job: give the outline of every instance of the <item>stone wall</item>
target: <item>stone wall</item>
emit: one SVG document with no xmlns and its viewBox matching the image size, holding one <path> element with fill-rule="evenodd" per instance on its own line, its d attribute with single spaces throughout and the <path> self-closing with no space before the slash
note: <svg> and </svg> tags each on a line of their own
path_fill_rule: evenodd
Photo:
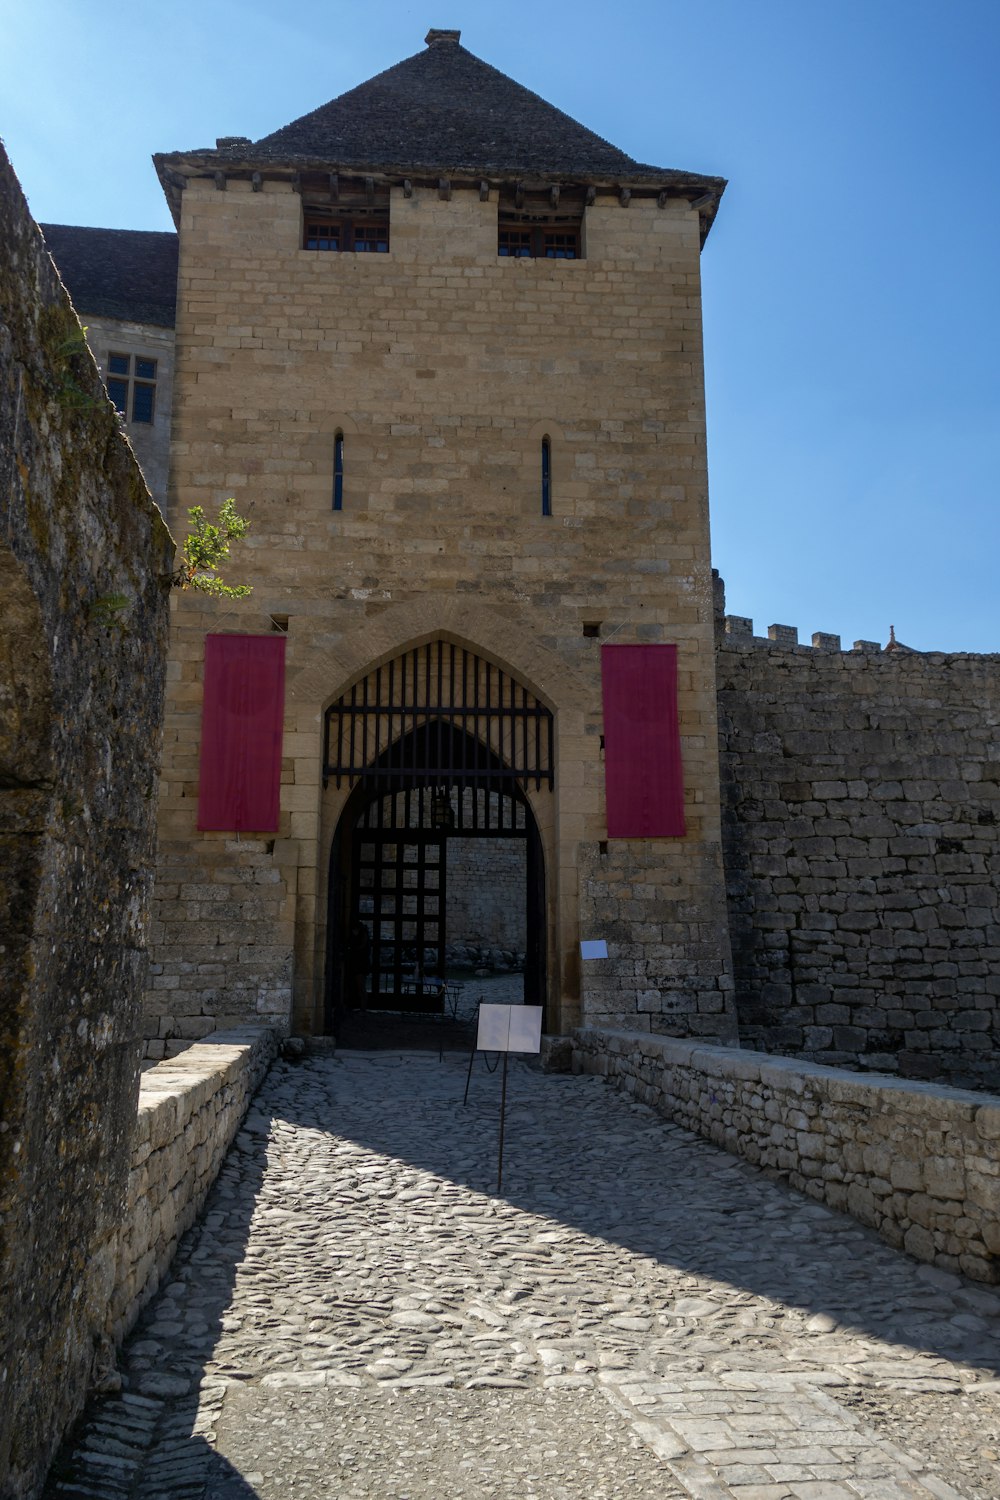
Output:
<svg viewBox="0 0 1000 1500">
<path fill-rule="evenodd" d="M 144 1008 L 145 1056 L 151 1060 L 174 1056 L 210 1033 L 250 1024 L 279 1024 L 287 1029 L 291 1003 L 290 973 L 293 942 L 293 905 L 272 840 L 232 836 L 209 844 L 214 858 L 224 851 L 225 862 L 212 881 L 194 879 L 189 846 L 180 851 L 161 827 L 151 945 L 154 956 Z M 165 741 L 176 750 L 178 733 L 174 714 L 168 711 L 165 722 Z"/>
<path fill-rule="evenodd" d="M 6 157 L 0 151 L 0 471 L 3 487 L 0 565 L 5 623 L 0 648 L 0 908 L 5 916 L 0 962 L 0 1470 L 5 1498 L 32 1494 L 63 1431 L 83 1401 L 114 1277 L 114 1242 L 124 1194 L 137 1088 L 139 1002 L 144 975 L 167 624 L 166 594 L 161 579 L 171 566 L 173 546 L 104 393 L 96 367 Z"/>
<path fill-rule="evenodd" d="M 584 1029 L 573 1034 L 573 1070 L 603 1075 L 638 1099 L 837 1210 L 846 1211 L 916 1258 L 984 1282 L 1000 1282 L 1000 1098 L 886 1077 L 864 1077 L 827 1067 L 756 1053 L 629 1033 Z"/>
<path fill-rule="evenodd" d="M 741 1037 L 746 1045 L 838 1064 L 1000 1089 L 1000 656 L 912 654 L 862 642 L 850 652 L 726 636 L 719 645 L 718 664 L 725 863 Z"/>
<path fill-rule="evenodd" d="M 580 938 L 605 938 L 608 943 L 608 958 L 581 962 L 581 984 L 585 997 L 584 1015 L 593 1024 L 686 1037 L 695 1036 L 735 1043 L 737 1027 L 732 1001 L 732 979 L 729 972 L 729 938 L 725 920 L 723 868 L 720 851 L 703 850 L 698 887 L 718 892 L 718 902 L 691 903 L 691 887 L 683 869 L 663 869 L 655 842 L 607 841 L 580 847 Z"/>
<path fill-rule="evenodd" d="M 447 939 L 449 943 L 468 943 L 524 952 L 526 945 L 526 841 L 522 839 L 463 838 L 452 835 L 447 842 Z"/>
<path fill-rule="evenodd" d="M 247 1028 L 214 1034 L 209 1040 L 191 1045 L 183 1054 L 149 1068 L 142 1076 L 123 1224 L 118 1244 L 114 1291 L 107 1313 L 107 1332 L 117 1346 L 133 1326 L 143 1306 L 155 1293 L 183 1235 L 199 1213 L 257 1089 L 277 1051 L 278 1034 L 270 1028 Z"/>
</svg>

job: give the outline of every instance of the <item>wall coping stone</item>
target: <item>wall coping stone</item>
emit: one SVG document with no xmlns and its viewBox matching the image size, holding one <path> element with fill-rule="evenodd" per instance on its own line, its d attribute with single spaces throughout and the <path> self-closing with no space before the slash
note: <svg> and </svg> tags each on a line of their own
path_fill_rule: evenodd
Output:
<svg viewBox="0 0 1000 1500">
<path fill-rule="evenodd" d="M 121 1341 L 163 1279 L 184 1230 L 194 1221 L 251 1103 L 252 1096 L 277 1053 L 283 1032 L 277 1027 L 247 1025 L 201 1038 L 180 1054 L 149 1067 L 142 1073 L 132 1148 L 128 1207 L 118 1235 L 116 1284 L 108 1314 L 108 1334 L 116 1344 Z M 206 1111 L 209 1160 L 184 1148 L 186 1131 Z M 167 1198 L 172 1205 L 169 1230 L 157 1229 L 154 1222 Z"/>
<path fill-rule="evenodd" d="M 874 1073 L 856 1074 L 827 1065 L 689 1039 L 684 1040 L 648 1033 L 583 1026 L 572 1033 L 582 1039 L 599 1039 L 606 1050 L 616 1055 L 636 1052 L 645 1057 L 657 1057 L 676 1065 L 700 1067 L 704 1071 L 745 1080 L 754 1077 L 800 1093 L 812 1079 L 825 1081 L 825 1092 L 842 1102 L 871 1103 L 871 1095 L 892 1095 L 893 1108 L 923 1112 L 928 1098 L 939 1100 L 942 1112 L 954 1119 L 975 1120 L 986 1135 L 1000 1137 L 1000 1097 L 938 1083 L 901 1079 L 893 1075 Z"/>
<path fill-rule="evenodd" d="M 754 1164 L 783 1176 L 792 1187 L 855 1217 L 913 1256 L 982 1282 L 1000 1282 L 1000 1167 L 993 1144 L 1000 1136 L 1000 1098 L 936 1082 L 912 1081 L 881 1074 L 858 1075 L 827 1065 L 706 1042 L 590 1026 L 573 1031 L 572 1071 L 596 1072 L 653 1108 Z"/>
</svg>

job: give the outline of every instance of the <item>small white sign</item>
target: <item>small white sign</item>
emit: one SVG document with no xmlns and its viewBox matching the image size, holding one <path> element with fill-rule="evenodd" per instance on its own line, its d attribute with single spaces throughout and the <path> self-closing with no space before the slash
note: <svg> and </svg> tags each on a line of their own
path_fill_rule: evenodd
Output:
<svg viewBox="0 0 1000 1500">
<path fill-rule="evenodd" d="M 477 1043 L 477 1050 L 488 1051 L 536 1053 L 540 1051 L 542 1016 L 542 1006 L 487 1004 L 480 1004 Z"/>
<path fill-rule="evenodd" d="M 580 945 L 582 960 L 608 958 L 607 940 L 583 940 Z"/>
</svg>

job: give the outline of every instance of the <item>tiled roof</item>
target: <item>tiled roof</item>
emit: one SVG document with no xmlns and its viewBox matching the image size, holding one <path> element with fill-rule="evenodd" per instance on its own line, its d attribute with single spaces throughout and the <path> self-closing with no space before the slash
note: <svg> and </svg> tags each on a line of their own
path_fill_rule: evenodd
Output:
<svg viewBox="0 0 1000 1500">
<path fill-rule="evenodd" d="M 243 147 L 245 154 L 261 161 L 300 158 L 326 161 L 344 166 L 407 167 L 413 170 L 637 178 L 679 175 L 641 164 L 459 45 L 457 32 L 430 32 L 426 49 L 255 143 Z"/>
<path fill-rule="evenodd" d="M 174 327 L 178 257 L 177 235 L 170 232 L 136 231 L 44 224 L 39 227 L 77 311 L 85 320 L 86 314 L 165 327 Z"/>
</svg>

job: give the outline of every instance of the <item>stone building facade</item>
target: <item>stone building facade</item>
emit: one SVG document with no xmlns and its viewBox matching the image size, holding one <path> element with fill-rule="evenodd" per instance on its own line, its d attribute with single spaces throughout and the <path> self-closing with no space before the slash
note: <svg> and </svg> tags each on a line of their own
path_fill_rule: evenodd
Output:
<svg viewBox="0 0 1000 1500">
<path fill-rule="evenodd" d="M 260 143 L 227 137 L 215 150 L 156 159 L 180 234 L 170 505 L 215 504 L 230 494 L 254 523 L 238 568 L 255 593 L 243 604 L 176 602 L 160 811 L 160 859 L 151 1030 L 165 1045 L 250 1016 L 311 1032 L 326 1027 L 346 934 L 351 780 L 324 773 L 324 711 L 347 694 L 382 696 L 415 648 L 499 682 L 508 715 L 528 696 L 553 725 L 552 779 L 524 777 L 515 792 L 543 892 L 533 918 L 535 992 L 555 1030 L 589 1017 L 630 1024 L 641 993 L 644 1025 L 734 1035 L 720 840 L 698 259 L 723 183 L 636 163 L 467 53 L 454 33 L 432 33 L 425 52 Z M 198 831 L 199 756 L 206 633 L 278 631 L 287 642 L 281 820 L 274 830 Z M 687 832 L 682 838 L 635 840 L 608 853 L 603 801 L 600 642 L 676 644 Z M 605 931 L 608 909 L 628 932 L 613 980 L 580 968 L 579 939 Z M 505 253 L 505 224 L 512 234 L 551 235 L 559 254 Z M 479 740 L 503 759 L 498 731 L 476 720 L 468 684 L 463 706 Z M 668 975 L 669 1017 L 650 997 Z M 359 232 L 387 249 L 354 250 Z"/>
<path fill-rule="evenodd" d="M 119 415 L 151 493 L 166 514 L 170 446 L 177 260 L 176 234 L 46 224 L 41 226 L 48 248 L 86 328 L 87 340 Z"/>
<path fill-rule="evenodd" d="M 425 51 L 259 142 L 224 136 L 215 149 L 156 158 L 178 235 L 160 237 L 178 258 L 170 509 L 234 499 L 254 523 L 237 566 L 255 593 L 241 604 L 175 601 L 157 878 L 154 975 L 146 1009 L 152 1056 L 166 1054 L 219 1027 L 271 1019 L 305 1033 L 332 1029 L 343 997 L 351 912 L 362 917 L 380 954 L 384 903 L 405 929 L 411 915 L 385 882 L 432 887 L 440 871 L 386 866 L 389 828 L 366 846 L 356 775 L 337 762 L 329 726 L 371 726 L 368 772 L 386 776 L 409 755 L 428 784 L 427 855 L 434 814 L 427 722 L 450 723 L 441 794 L 473 735 L 494 771 L 512 763 L 512 744 L 471 700 L 495 683 L 511 724 L 548 715 L 554 749 L 544 776 L 521 776 L 509 798 L 524 845 L 526 993 L 545 1002 L 551 1032 L 581 1023 L 731 1040 L 841 1063 L 998 1086 L 996 839 L 997 657 L 929 657 L 816 635 L 810 648 L 778 625 L 764 642 L 734 616 L 713 640 L 698 260 L 724 185 L 719 179 L 639 165 L 469 54 L 453 32 L 431 32 Z M 279 820 L 268 828 L 199 828 L 206 637 L 282 637 L 286 672 Z M 665 839 L 608 837 L 600 648 L 607 642 L 676 646 L 686 833 Z M 410 718 L 391 707 L 402 679 L 438 695 Z M 423 937 L 435 933 L 429 908 L 465 918 L 458 888 L 425 902 Z M 96 295 L 62 270 L 97 339 L 112 345 L 89 311 Z M 459 663 L 475 663 L 463 697 L 437 691 Z M 605 937 L 609 958 L 581 963 L 579 942 Z M 375 847 L 379 862 L 360 898 L 358 866 Z"/>
</svg>

